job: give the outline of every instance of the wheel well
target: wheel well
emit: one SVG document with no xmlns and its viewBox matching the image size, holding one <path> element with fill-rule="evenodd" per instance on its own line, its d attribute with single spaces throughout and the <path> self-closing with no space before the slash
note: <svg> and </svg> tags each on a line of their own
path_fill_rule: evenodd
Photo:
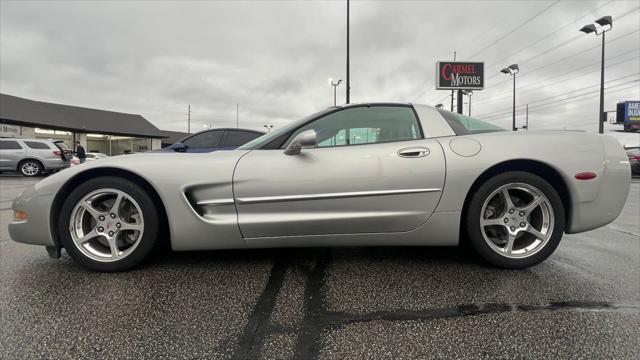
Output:
<svg viewBox="0 0 640 360">
<path fill-rule="evenodd" d="M 24 158 L 26 159 L 22 159 L 18 164 L 16 169 L 19 173 L 21 167 L 24 162 L 28 161 L 32 161 L 36 162 L 40 165 L 41 169 L 41 170 L 45 170 L 43 162 L 37 159 L 33 158 Z"/>
<path fill-rule="evenodd" d="M 120 177 L 133 182 L 140 186 L 150 195 L 160 214 L 160 234 L 166 234 L 166 238 L 160 239 L 159 243 L 164 243 L 163 246 L 168 246 L 169 243 L 168 220 L 165 207 L 159 195 L 153 186 L 147 180 L 132 172 L 117 168 L 95 168 L 79 173 L 67 181 L 61 188 L 56 195 L 53 202 L 51 210 L 50 222 L 51 232 L 55 243 L 61 245 L 58 232 L 58 216 L 53 215 L 59 213 L 66 198 L 75 188 L 84 182 L 94 178 L 103 176 Z"/>
<path fill-rule="evenodd" d="M 521 160 L 511 160 L 496 164 L 483 172 L 474 182 L 468 192 L 464 202 L 462 213 L 460 234 L 464 234 L 463 229 L 467 208 L 472 196 L 481 185 L 491 178 L 499 174 L 510 171 L 522 171 L 531 173 L 541 177 L 552 185 L 559 195 L 562 201 L 565 211 L 566 223 L 568 229 L 571 216 L 571 196 L 566 183 L 558 171 L 549 165 L 540 161 L 523 159 Z"/>
</svg>

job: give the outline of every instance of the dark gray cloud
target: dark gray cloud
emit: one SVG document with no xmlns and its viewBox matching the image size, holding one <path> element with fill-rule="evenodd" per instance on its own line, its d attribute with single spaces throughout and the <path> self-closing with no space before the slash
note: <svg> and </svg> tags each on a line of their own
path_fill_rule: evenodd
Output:
<svg viewBox="0 0 640 360">
<path fill-rule="evenodd" d="M 187 105 L 192 104 L 193 129 L 199 130 L 204 125 L 235 126 L 236 104 L 240 104 L 240 126 L 260 129 L 266 122 L 277 126 L 333 104 L 333 96 L 327 78 L 345 78 L 345 3 L 341 1 L 66 1 L 0 1 L 0 91 L 24 97 L 142 114 L 162 129 L 185 130 Z M 566 127 L 594 131 L 598 105 L 597 94 L 546 107 L 541 104 L 594 90 L 599 80 L 599 39 L 577 32 L 583 24 L 601 15 L 614 15 L 614 29 L 608 33 L 607 53 L 612 65 L 607 70 L 608 90 L 606 109 L 614 109 L 616 101 L 640 98 L 639 83 L 628 82 L 640 78 L 640 18 L 637 1 L 562 1 L 482 52 L 478 52 L 549 5 L 552 1 L 351 1 L 352 101 L 412 101 L 433 104 L 439 101 L 448 103 L 447 92 L 434 90 L 435 61 L 450 59 L 456 50 L 459 59 L 485 61 L 487 76 L 486 89 L 472 95 L 473 114 L 499 114 L 488 119 L 504 126 L 509 126 L 510 91 L 510 79 L 498 73 L 501 68 L 515 61 L 521 65 L 518 104 L 531 103 L 530 122 L 533 129 Z M 343 85 L 339 98 L 344 99 Z"/>
</svg>

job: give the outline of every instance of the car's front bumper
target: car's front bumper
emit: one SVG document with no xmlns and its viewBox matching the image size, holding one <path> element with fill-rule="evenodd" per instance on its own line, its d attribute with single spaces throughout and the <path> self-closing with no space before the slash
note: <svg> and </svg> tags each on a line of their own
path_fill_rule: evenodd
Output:
<svg viewBox="0 0 640 360">
<path fill-rule="evenodd" d="M 49 221 L 50 217 L 50 211 L 54 196 L 53 194 L 44 195 L 40 195 L 32 188 L 19 195 L 15 200 L 12 205 L 13 210 L 20 210 L 26 212 L 28 216 L 27 220 L 18 221 L 14 220 L 9 223 L 9 232 L 10 236 L 14 241 L 23 243 L 50 246 L 57 246 L 53 238 Z"/>
</svg>

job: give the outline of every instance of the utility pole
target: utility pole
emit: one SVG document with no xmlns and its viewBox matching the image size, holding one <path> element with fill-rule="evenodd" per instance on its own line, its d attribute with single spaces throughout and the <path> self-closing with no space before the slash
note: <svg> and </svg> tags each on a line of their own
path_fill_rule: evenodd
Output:
<svg viewBox="0 0 640 360">
<path fill-rule="evenodd" d="M 188 106 L 188 133 L 190 133 L 190 129 L 191 113 L 190 103 Z"/>
<path fill-rule="evenodd" d="M 346 104 L 350 104 L 350 69 L 349 50 L 350 52 L 349 36 L 350 26 L 349 21 L 350 13 L 349 15 L 350 7 L 349 0 L 347 0 L 347 29 L 346 33 L 347 37 L 346 42 Z"/>
<path fill-rule="evenodd" d="M 451 106 L 450 111 L 453 112 L 454 95 L 454 90 L 451 90 Z M 453 60 L 455 63 L 456 59 L 456 51 L 454 51 L 454 55 Z"/>
<path fill-rule="evenodd" d="M 239 104 L 236 104 L 236 127 L 239 128 Z"/>
<path fill-rule="evenodd" d="M 524 130 L 528 130 L 528 104 L 526 104 L 525 122 Z"/>
</svg>

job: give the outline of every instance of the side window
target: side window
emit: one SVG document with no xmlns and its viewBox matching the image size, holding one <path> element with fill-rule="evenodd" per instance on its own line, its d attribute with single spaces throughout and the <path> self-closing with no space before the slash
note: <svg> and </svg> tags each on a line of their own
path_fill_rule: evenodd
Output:
<svg viewBox="0 0 640 360">
<path fill-rule="evenodd" d="M 213 148 L 219 146 L 221 140 L 224 133 L 221 129 L 217 131 L 207 131 L 193 136 L 183 141 L 183 144 L 187 145 L 191 149 Z"/>
<path fill-rule="evenodd" d="M 299 133 L 311 129 L 316 131 L 318 147 L 327 147 L 411 140 L 422 138 L 418 122 L 411 108 L 399 106 L 370 106 L 364 107 L 351 108 L 332 113 L 300 128 L 290 137 L 289 141 Z"/>
<path fill-rule="evenodd" d="M 479 133 L 505 131 L 505 129 L 497 126 L 474 118 L 440 109 L 438 109 L 439 112 L 445 119 L 457 135 L 462 135 Z"/>
<path fill-rule="evenodd" d="M 0 150 L 9 150 L 22 149 L 22 147 L 17 141 L 9 140 L 4 140 L 0 141 Z"/>
<path fill-rule="evenodd" d="M 32 149 L 50 149 L 50 148 L 46 143 L 33 141 L 24 141 L 24 142 L 27 146 L 28 147 Z"/>
<path fill-rule="evenodd" d="M 225 146 L 240 146 L 263 135 L 261 134 L 247 131 L 235 130 L 227 130 L 227 137 L 225 141 Z"/>
</svg>

